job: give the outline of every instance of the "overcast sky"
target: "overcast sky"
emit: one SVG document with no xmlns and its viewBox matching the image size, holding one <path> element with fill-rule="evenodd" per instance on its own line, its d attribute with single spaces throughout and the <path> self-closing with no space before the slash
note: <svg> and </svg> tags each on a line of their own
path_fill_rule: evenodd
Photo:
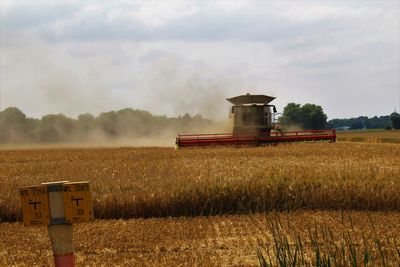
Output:
<svg viewBox="0 0 400 267">
<path fill-rule="evenodd" d="M 1 108 L 16 106 L 29 116 L 38 117 L 50 113 L 62 113 L 74 117 L 87 111 L 96 115 L 101 112 L 129 107 L 147 110 L 155 114 L 181 115 L 187 112 L 193 115 L 200 113 L 206 117 L 220 119 L 228 117 L 228 104 L 225 98 L 247 93 L 267 94 L 277 97 L 274 102 L 280 112 L 288 102 L 319 104 L 323 107 L 329 118 L 345 118 L 363 115 L 371 116 L 391 114 L 395 108 L 399 111 L 400 91 L 400 1 L 242 1 L 142 1 L 62 1 L 0 0 L 0 72 Z"/>
</svg>

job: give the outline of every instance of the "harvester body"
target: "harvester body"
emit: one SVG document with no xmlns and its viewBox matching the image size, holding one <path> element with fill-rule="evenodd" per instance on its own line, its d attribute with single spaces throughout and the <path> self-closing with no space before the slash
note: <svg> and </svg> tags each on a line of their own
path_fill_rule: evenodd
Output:
<svg viewBox="0 0 400 267">
<path fill-rule="evenodd" d="M 253 95 L 247 94 L 226 99 L 233 104 L 230 110 L 230 116 L 233 121 L 233 126 L 232 133 L 214 134 L 181 134 L 176 137 L 176 147 L 184 147 L 222 145 L 257 145 L 273 143 L 309 141 L 325 141 L 336 142 L 336 133 L 334 129 L 322 130 L 312 130 L 284 132 L 276 129 L 275 122 L 276 106 L 269 104 L 275 97 L 263 95 Z"/>
</svg>

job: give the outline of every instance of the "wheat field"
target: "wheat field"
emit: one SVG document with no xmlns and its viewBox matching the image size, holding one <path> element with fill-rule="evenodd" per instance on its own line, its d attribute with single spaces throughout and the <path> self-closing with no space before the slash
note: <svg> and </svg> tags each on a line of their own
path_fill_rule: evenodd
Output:
<svg viewBox="0 0 400 267">
<path fill-rule="evenodd" d="M 177 150 L 170 148 L 41 148 L 0 150 L 0 239 L 0 265 L 9 266 L 52 265 L 50 245 L 45 228 L 24 228 L 21 222 L 21 210 L 18 195 L 18 187 L 60 180 L 80 181 L 87 180 L 91 182 L 96 222 L 75 225 L 75 243 L 78 266 L 138 266 L 142 265 L 159 266 L 284 266 L 295 262 L 295 266 L 322 266 L 329 261 L 332 266 L 395 266 L 400 263 L 400 186 L 400 148 L 398 144 L 365 142 L 339 142 L 335 143 L 303 143 L 261 147 L 185 149 Z"/>
<path fill-rule="evenodd" d="M 22 150 L 0 151 L 0 217 L 2 221 L 11 221 L 20 220 L 21 215 L 17 191 L 19 187 L 38 184 L 45 181 L 69 180 L 74 181 L 89 180 L 92 184 L 95 217 L 100 218 L 123 218 L 213 215 L 286 210 L 307 209 L 393 211 L 400 211 L 400 147 L 395 144 L 331 143 L 281 145 L 256 148 L 222 148 L 175 150 L 167 148 L 131 148 Z"/>
<path fill-rule="evenodd" d="M 358 142 L 381 143 L 400 143 L 400 130 L 363 130 L 341 131 L 337 131 L 337 140 L 340 142 L 344 141 L 345 142 Z"/>
</svg>

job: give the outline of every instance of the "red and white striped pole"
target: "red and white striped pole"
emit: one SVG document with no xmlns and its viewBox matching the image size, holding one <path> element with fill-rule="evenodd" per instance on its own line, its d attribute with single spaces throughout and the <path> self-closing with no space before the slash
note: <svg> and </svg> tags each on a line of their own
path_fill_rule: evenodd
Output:
<svg viewBox="0 0 400 267">
<path fill-rule="evenodd" d="M 73 225 L 64 224 L 62 225 L 48 225 L 48 231 L 50 236 L 55 264 L 56 267 L 71 267 L 75 266 L 74 261 L 74 252 L 72 236 L 73 236 Z"/>
<path fill-rule="evenodd" d="M 48 230 L 51 242 L 56 267 L 75 267 L 73 240 L 73 225 L 67 223 L 65 216 L 64 204 L 63 189 L 63 184 L 69 181 L 62 181 L 60 182 L 43 183 L 47 188 L 49 202 L 50 216 L 50 225 L 48 226 Z"/>
</svg>

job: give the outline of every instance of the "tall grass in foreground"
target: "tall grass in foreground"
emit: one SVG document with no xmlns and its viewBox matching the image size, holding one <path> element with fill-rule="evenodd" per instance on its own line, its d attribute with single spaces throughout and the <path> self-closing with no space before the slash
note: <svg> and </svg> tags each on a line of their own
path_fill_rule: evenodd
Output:
<svg viewBox="0 0 400 267">
<path fill-rule="evenodd" d="M 290 226 L 290 222 L 286 227 L 281 223 L 282 217 L 276 214 L 274 217 L 268 217 L 267 222 L 267 228 L 264 234 L 272 237 L 273 242 L 269 243 L 261 241 L 256 251 L 260 266 L 264 267 L 275 266 L 374 266 L 400 266 L 400 240 L 396 240 L 395 236 L 390 236 L 386 233 L 379 235 L 370 216 L 369 218 L 369 227 L 358 231 L 354 228 L 351 216 L 349 217 L 350 227 L 338 227 L 334 229 L 330 228 L 326 225 L 317 222 L 313 225 L 306 225 L 307 232 L 306 234 L 298 232 L 296 228 Z"/>
</svg>

